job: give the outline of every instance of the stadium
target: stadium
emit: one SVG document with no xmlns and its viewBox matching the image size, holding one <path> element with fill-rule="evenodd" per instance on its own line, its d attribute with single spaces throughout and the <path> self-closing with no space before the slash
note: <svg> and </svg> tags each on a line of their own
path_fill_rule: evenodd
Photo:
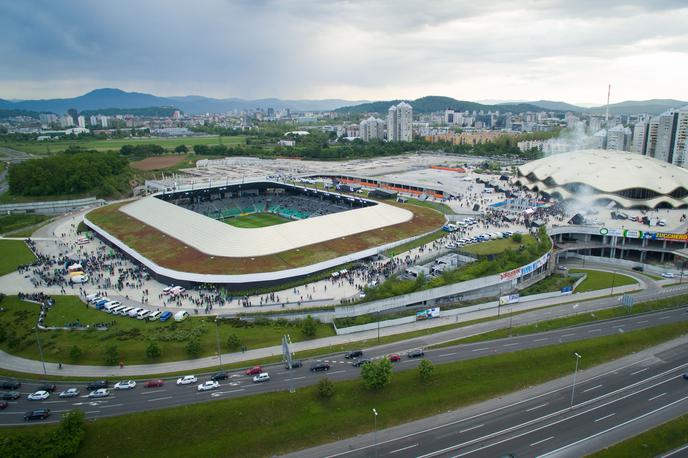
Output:
<svg viewBox="0 0 688 458">
<path fill-rule="evenodd" d="M 222 285 L 230 289 L 242 289 L 279 284 L 371 257 L 440 228 L 445 224 L 445 216 L 433 209 L 394 202 L 383 202 L 364 197 L 358 193 L 334 192 L 275 181 L 259 180 L 254 181 L 171 189 L 136 200 L 111 205 L 94 210 L 86 215 L 84 222 L 101 239 L 143 265 L 161 282 L 189 286 L 200 283 Z"/>
<path fill-rule="evenodd" d="M 614 206 L 627 209 L 643 209 L 684 208 L 688 207 L 688 170 L 673 165 L 650 157 L 632 153 L 603 150 L 581 150 L 568 153 L 555 155 L 527 163 L 518 167 L 518 176 L 514 183 L 533 191 L 550 196 L 562 202 L 575 201 L 590 206 Z"/>
</svg>

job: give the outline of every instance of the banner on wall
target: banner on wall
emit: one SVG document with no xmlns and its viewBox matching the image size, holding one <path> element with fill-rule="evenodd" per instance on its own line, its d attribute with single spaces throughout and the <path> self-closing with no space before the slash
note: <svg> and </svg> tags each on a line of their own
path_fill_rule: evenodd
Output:
<svg viewBox="0 0 688 458">
<path fill-rule="evenodd" d="M 510 304 L 517 303 L 519 302 L 520 298 L 519 294 L 510 294 L 512 295 L 507 295 L 499 297 L 499 305 L 501 306 Z"/>
</svg>

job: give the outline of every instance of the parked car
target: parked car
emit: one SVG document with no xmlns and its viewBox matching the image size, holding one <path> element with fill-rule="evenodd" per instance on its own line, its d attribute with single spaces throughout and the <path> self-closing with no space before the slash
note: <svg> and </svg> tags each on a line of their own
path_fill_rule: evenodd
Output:
<svg viewBox="0 0 688 458">
<path fill-rule="evenodd" d="M 310 371 L 314 372 L 327 371 L 331 368 L 330 364 L 322 362 L 320 362 L 314 364 L 310 366 Z"/>
<path fill-rule="evenodd" d="M 569 268 L 565 266 L 561 266 L 561 265 L 557 267 L 559 269 L 557 270 L 563 271 L 567 271 L 568 269 Z"/>
<path fill-rule="evenodd" d="M 220 372 L 216 373 L 211 376 L 211 380 L 216 381 L 220 380 L 224 380 L 228 378 L 228 374 L 225 372 Z"/>
<path fill-rule="evenodd" d="M 56 390 L 56 386 L 57 385 L 48 383 L 40 386 L 39 386 L 37 390 L 41 390 L 51 392 L 51 393 L 55 391 Z"/>
<path fill-rule="evenodd" d="M 176 381 L 177 385 L 186 385 L 190 384 L 198 382 L 197 381 L 197 377 L 194 375 L 187 375 L 180 378 Z"/>
<path fill-rule="evenodd" d="M 164 311 L 160 316 L 159 321 L 161 322 L 165 322 L 170 319 L 173 315 L 172 312 L 168 311 Z"/>
<path fill-rule="evenodd" d="M 0 394 L 0 399 L 5 400 L 15 400 L 19 398 L 20 397 L 20 393 L 15 391 L 7 391 L 9 392 L 4 392 Z"/>
<path fill-rule="evenodd" d="M 640 272 L 642 272 L 644 271 L 644 267 L 642 266 L 634 266 L 633 265 L 632 270 Z"/>
<path fill-rule="evenodd" d="M 47 399 L 50 395 L 51 394 L 47 391 L 41 390 L 35 392 L 28 395 L 27 398 L 28 400 L 37 401 L 43 400 Z"/>
<path fill-rule="evenodd" d="M 164 385 L 165 382 L 161 379 L 153 379 L 155 380 L 150 380 L 145 383 L 144 386 L 146 388 L 160 387 Z"/>
<path fill-rule="evenodd" d="M 301 360 L 292 360 L 291 365 L 291 369 L 294 369 L 302 367 L 303 363 Z M 285 363 L 285 367 L 286 369 L 290 369 L 288 363 Z"/>
<path fill-rule="evenodd" d="M 46 409 L 38 409 L 31 411 L 27 412 L 24 416 L 24 420 L 26 421 L 35 420 L 41 420 L 46 418 L 50 416 L 50 409 L 44 408 Z"/>
<path fill-rule="evenodd" d="M 87 390 L 92 391 L 94 391 L 100 389 L 107 388 L 108 386 L 108 381 L 106 380 L 98 380 L 100 381 L 96 381 L 90 382 L 87 386 Z"/>
<path fill-rule="evenodd" d="M 670 278 L 675 278 L 675 274 L 670 272 L 664 272 L 660 274 L 662 277 L 672 279 Z"/>
<path fill-rule="evenodd" d="M 421 349 L 415 349 L 408 352 L 407 355 L 410 358 L 414 358 L 423 357 L 424 355 L 424 351 Z"/>
<path fill-rule="evenodd" d="M 263 371 L 261 366 L 254 366 L 254 367 L 247 369 L 245 372 L 246 375 L 255 375 L 259 374 Z"/>
<path fill-rule="evenodd" d="M 20 388 L 21 384 L 21 383 L 15 380 L 8 380 L 0 382 L 0 389 L 7 390 L 15 390 Z"/>
<path fill-rule="evenodd" d="M 205 391 L 212 390 L 218 388 L 220 386 L 219 382 L 210 380 L 212 381 L 207 381 L 203 383 L 198 385 L 197 390 L 200 391 Z"/>
<path fill-rule="evenodd" d="M 401 356 L 398 354 L 390 354 L 388 357 L 388 358 L 390 361 L 391 362 L 398 362 L 401 360 Z"/>
<path fill-rule="evenodd" d="M 106 388 L 101 388 L 90 392 L 88 395 L 89 398 L 99 398 L 106 397 L 110 395 L 110 391 Z"/>
<path fill-rule="evenodd" d="M 356 367 L 360 367 L 367 363 L 371 362 L 371 360 L 367 358 L 356 359 L 352 364 L 352 366 Z"/>
<path fill-rule="evenodd" d="M 0 401 L 0 410 L 3 410 L 9 406 L 9 403 L 5 401 Z"/>
<path fill-rule="evenodd" d="M 683 374 L 683 378 L 686 380 L 688 380 L 688 372 L 687 372 Z"/>
<path fill-rule="evenodd" d="M 160 315 L 161 317 L 162 312 L 158 311 L 151 311 L 147 318 L 150 321 L 154 321 L 159 320 Z"/>
<path fill-rule="evenodd" d="M 59 395 L 60 398 L 70 398 L 78 396 L 80 394 L 80 390 L 78 389 L 73 387 L 61 392 Z"/>
<path fill-rule="evenodd" d="M 136 386 L 136 382 L 132 380 L 126 380 L 128 381 L 123 381 L 117 382 L 114 386 L 115 389 L 120 390 L 125 390 L 132 389 Z"/>
<path fill-rule="evenodd" d="M 359 350 L 354 350 L 346 353 L 345 353 L 344 357 L 347 359 L 353 359 L 361 357 L 363 355 L 363 351 Z"/>
<path fill-rule="evenodd" d="M 270 376 L 267 372 L 263 372 L 253 377 L 253 382 L 255 383 L 259 383 L 266 382 L 270 380 Z"/>
</svg>

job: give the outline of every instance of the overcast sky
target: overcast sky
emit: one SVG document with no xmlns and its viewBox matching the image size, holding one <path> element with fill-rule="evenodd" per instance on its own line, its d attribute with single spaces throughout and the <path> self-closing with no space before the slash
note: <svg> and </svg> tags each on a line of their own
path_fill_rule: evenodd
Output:
<svg viewBox="0 0 688 458">
<path fill-rule="evenodd" d="M 574 103 L 604 104 L 608 82 L 612 84 L 612 101 L 664 98 L 688 99 L 688 0 L 607 1 L 603 0 L 431 0 L 345 1 L 178 0 L 152 1 L 126 0 L 108 1 L 0 0 L 0 99 L 72 97 L 102 86 L 166 96 L 196 94 L 214 97 L 279 98 L 412 99 L 426 95 L 444 95 L 464 100 L 561 100 Z"/>
</svg>

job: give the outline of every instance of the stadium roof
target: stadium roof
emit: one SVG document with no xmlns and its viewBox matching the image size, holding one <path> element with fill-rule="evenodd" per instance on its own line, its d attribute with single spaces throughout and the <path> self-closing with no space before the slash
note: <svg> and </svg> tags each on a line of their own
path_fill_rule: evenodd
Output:
<svg viewBox="0 0 688 458">
<path fill-rule="evenodd" d="M 591 203 L 603 203 L 613 201 L 625 208 L 638 207 L 678 207 L 688 205 L 688 170 L 676 166 L 650 157 L 633 153 L 591 149 L 553 155 L 539 160 L 530 162 L 518 167 L 518 183 L 532 190 L 543 191 L 562 199 L 573 199 Z"/>
<path fill-rule="evenodd" d="M 267 227 L 247 229 L 235 227 L 154 197 L 149 196 L 122 207 L 121 211 L 202 252 L 212 256 L 239 257 L 250 257 L 267 255 L 286 251 L 329 240 L 405 222 L 412 219 L 414 213 L 401 208 L 381 203 L 371 206 Z"/>
</svg>

